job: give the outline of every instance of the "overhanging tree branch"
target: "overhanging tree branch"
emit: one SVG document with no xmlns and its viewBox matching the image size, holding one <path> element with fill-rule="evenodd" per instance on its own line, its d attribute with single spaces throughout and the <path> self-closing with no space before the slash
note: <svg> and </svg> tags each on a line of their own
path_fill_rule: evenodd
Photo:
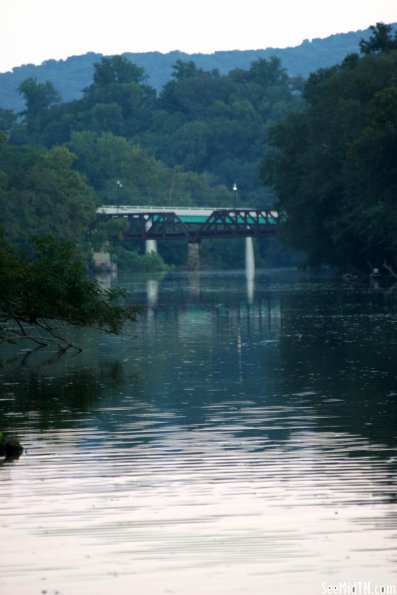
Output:
<svg viewBox="0 0 397 595">
<path fill-rule="evenodd" d="M 41 347 L 49 343 L 55 343 L 62 351 L 72 347 L 79 348 L 61 334 L 56 325 L 60 323 L 67 326 L 98 328 L 108 333 L 121 334 L 125 322 L 135 320 L 137 309 L 125 307 L 120 301 L 124 295 L 121 290 L 103 289 L 97 281 L 87 276 L 83 265 L 76 255 L 76 250 L 72 244 L 58 242 L 50 237 L 34 239 L 29 253 L 20 251 L 8 242 L 0 230 L 0 276 L 3 281 L 4 290 L 0 293 L 0 340 L 14 343 L 21 339 L 29 340 Z"/>
</svg>

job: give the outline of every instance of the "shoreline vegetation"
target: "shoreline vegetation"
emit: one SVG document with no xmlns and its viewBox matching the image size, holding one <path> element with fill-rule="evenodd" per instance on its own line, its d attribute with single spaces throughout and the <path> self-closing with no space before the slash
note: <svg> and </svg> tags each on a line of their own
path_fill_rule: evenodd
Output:
<svg viewBox="0 0 397 595">
<path fill-rule="evenodd" d="M 27 250 L 19 249 L 8 241 L 0 229 L 0 275 L 3 287 L 0 297 L 0 341 L 15 344 L 25 339 L 37 347 L 53 344 L 62 351 L 72 348 L 81 349 L 68 339 L 65 330 L 69 327 L 86 327 L 97 328 L 106 333 L 121 334 L 125 324 L 136 320 L 137 308 L 126 306 L 124 302 L 125 292 L 121 289 L 107 289 L 102 287 L 99 281 L 88 276 L 85 266 L 79 257 L 73 244 L 57 242 L 53 237 L 35 238 Z"/>
</svg>

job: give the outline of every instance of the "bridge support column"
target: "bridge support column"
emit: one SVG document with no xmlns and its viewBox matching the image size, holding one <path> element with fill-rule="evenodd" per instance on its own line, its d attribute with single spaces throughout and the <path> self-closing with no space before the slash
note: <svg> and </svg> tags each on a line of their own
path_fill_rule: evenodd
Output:
<svg viewBox="0 0 397 595">
<path fill-rule="evenodd" d="M 200 256 L 199 251 L 200 245 L 200 241 L 194 241 L 188 243 L 188 252 L 187 267 L 192 270 L 198 269 L 200 266 Z"/>
<path fill-rule="evenodd" d="M 254 253 L 253 238 L 248 236 L 245 240 L 245 258 L 246 272 L 246 276 L 248 280 L 253 280 L 255 277 L 255 264 Z"/>
<path fill-rule="evenodd" d="M 246 273 L 247 295 L 248 303 L 253 304 L 255 286 L 254 288 L 255 280 L 255 266 L 254 253 L 253 238 L 248 236 L 245 240 L 245 257 Z"/>
<path fill-rule="evenodd" d="M 155 240 L 150 239 L 145 241 L 145 253 L 148 254 L 152 253 L 153 252 L 157 253 L 157 241 Z"/>
<path fill-rule="evenodd" d="M 111 272 L 117 270 L 117 265 L 111 261 L 111 256 L 109 252 L 103 251 L 98 252 L 93 252 L 93 259 L 94 265 L 96 270 L 100 272 Z"/>
</svg>

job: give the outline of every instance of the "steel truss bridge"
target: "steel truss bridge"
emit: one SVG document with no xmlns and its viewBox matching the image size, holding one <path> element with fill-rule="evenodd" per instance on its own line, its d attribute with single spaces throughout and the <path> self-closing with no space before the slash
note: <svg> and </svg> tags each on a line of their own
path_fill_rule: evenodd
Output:
<svg viewBox="0 0 397 595">
<path fill-rule="evenodd" d="M 197 243 L 206 238 L 218 238 L 222 239 L 256 237 L 262 237 L 277 234 L 280 215 L 275 211 L 264 209 L 234 208 L 235 209 L 221 208 L 173 207 L 137 206 L 119 205 L 121 206 L 102 206 L 97 209 L 97 216 L 99 220 L 124 219 L 129 222 L 124 233 L 125 239 L 146 240 L 167 240 L 184 239 L 191 243 Z"/>
</svg>

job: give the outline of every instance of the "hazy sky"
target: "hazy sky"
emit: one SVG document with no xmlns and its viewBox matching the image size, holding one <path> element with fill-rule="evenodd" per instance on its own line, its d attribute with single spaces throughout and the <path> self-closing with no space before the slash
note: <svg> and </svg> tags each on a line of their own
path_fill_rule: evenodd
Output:
<svg viewBox="0 0 397 595">
<path fill-rule="evenodd" d="M 198 52 L 209 53 L 220 50 L 297 46 L 305 39 L 322 38 L 337 33 L 364 29 L 377 22 L 397 22 L 397 0 L 240 0 L 99 0 L 1 0 L 0 73 L 26 63 L 38 64 L 47 59 L 62 59 L 92 51 L 108 55 L 128 51 L 135 52 L 180 50 L 190 53 Z"/>
</svg>

